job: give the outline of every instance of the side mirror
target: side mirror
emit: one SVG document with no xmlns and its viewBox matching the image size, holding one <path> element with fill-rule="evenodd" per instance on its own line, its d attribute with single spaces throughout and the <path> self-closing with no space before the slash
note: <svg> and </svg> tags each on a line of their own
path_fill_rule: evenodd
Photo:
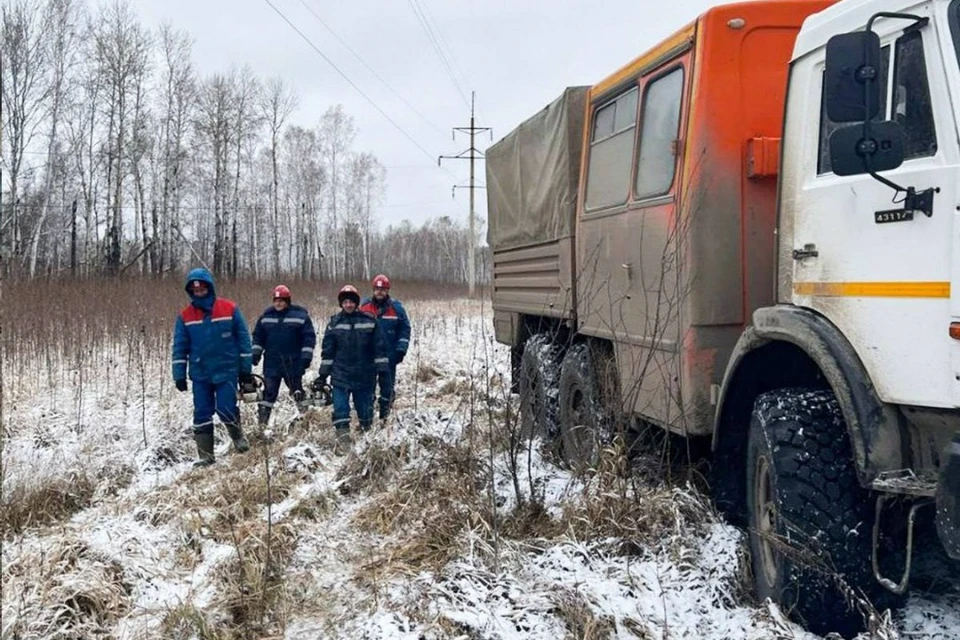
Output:
<svg viewBox="0 0 960 640">
<path fill-rule="evenodd" d="M 881 109 L 880 63 L 881 59 L 881 47 L 878 35 L 872 31 L 859 31 L 836 35 L 827 40 L 824 85 L 827 116 L 834 122 L 863 122 L 875 118 Z"/>
<path fill-rule="evenodd" d="M 869 127 L 859 124 L 846 126 L 835 131 L 830 137 L 829 142 L 832 171 L 839 176 L 845 176 L 886 171 L 899 167 L 904 159 L 904 135 L 901 125 L 893 121 L 872 122 Z"/>
</svg>

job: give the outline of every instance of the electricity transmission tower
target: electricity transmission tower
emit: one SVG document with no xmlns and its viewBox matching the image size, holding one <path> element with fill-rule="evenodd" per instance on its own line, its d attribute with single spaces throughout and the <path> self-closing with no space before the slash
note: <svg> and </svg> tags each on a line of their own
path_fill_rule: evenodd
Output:
<svg viewBox="0 0 960 640">
<path fill-rule="evenodd" d="M 470 161 L 470 171 L 469 186 L 457 185 L 453 187 L 454 193 L 457 188 L 469 188 L 469 229 L 468 262 L 468 276 L 469 294 L 471 298 L 475 293 L 476 267 L 476 237 L 475 190 L 484 187 L 475 185 L 475 160 L 483 159 L 484 154 L 477 150 L 474 143 L 477 132 L 489 131 L 492 139 L 492 128 L 475 126 L 475 111 L 474 106 L 475 92 L 471 92 L 471 114 L 469 127 L 455 127 L 452 132 L 455 141 L 457 131 L 470 134 L 470 145 L 468 149 L 454 156 L 448 156 L 442 155 L 438 157 L 438 167 L 443 159 L 458 159 Z"/>
</svg>

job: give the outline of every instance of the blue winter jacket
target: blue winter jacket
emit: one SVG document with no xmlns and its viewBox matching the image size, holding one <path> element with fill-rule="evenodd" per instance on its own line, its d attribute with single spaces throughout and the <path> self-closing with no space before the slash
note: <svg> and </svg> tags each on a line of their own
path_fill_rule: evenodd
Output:
<svg viewBox="0 0 960 640">
<path fill-rule="evenodd" d="M 370 297 L 366 298 L 361 302 L 360 309 L 377 317 L 384 332 L 392 364 L 396 362 L 399 356 L 405 355 L 408 350 L 411 332 L 411 325 L 404 307 L 400 301 L 388 296 L 381 303 Z"/>
<path fill-rule="evenodd" d="M 268 307 L 258 319 L 253 332 L 253 353 L 255 358 L 263 357 L 263 374 L 267 377 L 279 376 L 285 373 L 296 374 L 306 370 L 311 364 L 316 343 L 316 335 L 314 326 L 307 310 L 303 306 L 291 305 L 286 310 L 278 311 L 273 307 Z"/>
<path fill-rule="evenodd" d="M 375 385 L 377 372 L 387 372 L 389 368 L 389 353 L 382 328 L 376 318 L 359 310 L 349 314 L 342 311 L 331 318 L 324 334 L 321 347 L 321 361 L 319 371 L 321 378 L 330 375 L 333 386 L 354 390 L 372 389 Z"/>
<path fill-rule="evenodd" d="M 175 322 L 172 355 L 172 373 L 174 380 L 187 379 L 189 363 L 189 376 L 191 380 L 209 381 L 215 384 L 238 380 L 239 375 L 251 373 L 252 355 L 251 340 L 246 321 L 236 303 L 228 299 L 216 297 L 213 277 L 207 269 L 198 268 L 189 272 L 184 287 L 192 302 L 181 310 Z M 210 292 L 202 298 L 193 297 L 190 284 L 196 280 L 206 282 Z"/>
</svg>

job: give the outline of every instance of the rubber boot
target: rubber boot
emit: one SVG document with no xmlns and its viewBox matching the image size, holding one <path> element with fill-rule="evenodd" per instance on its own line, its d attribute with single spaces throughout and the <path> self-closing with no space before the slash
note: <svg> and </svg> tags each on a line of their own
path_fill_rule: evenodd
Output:
<svg viewBox="0 0 960 640">
<path fill-rule="evenodd" d="M 361 421 L 359 424 L 361 431 L 366 432 L 370 430 L 372 426 L 372 422 Z"/>
<path fill-rule="evenodd" d="M 240 453 L 243 453 L 249 450 L 249 444 L 243 433 L 242 429 L 238 423 L 235 424 L 229 423 L 226 426 L 228 433 L 234 445 L 235 450 Z"/>
<path fill-rule="evenodd" d="M 350 449 L 352 442 L 349 427 L 339 427 L 335 429 L 337 442 L 336 448 L 339 453 L 344 454 Z"/>
<path fill-rule="evenodd" d="M 207 433 L 195 433 L 194 437 L 197 447 L 199 459 L 194 463 L 193 467 L 204 467 L 212 465 L 215 461 L 214 450 L 214 434 L 211 432 Z"/>
<path fill-rule="evenodd" d="M 261 427 L 266 427 L 269 421 L 270 416 L 272 412 L 272 407 L 262 405 L 258 405 L 258 425 Z"/>
<path fill-rule="evenodd" d="M 308 407 L 306 400 L 305 392 L 301 389 L 297 389 L 292 392 L 292 397 L 295 403 L 298 413 L 300 416 L 304 415 Z"/>
</svg>

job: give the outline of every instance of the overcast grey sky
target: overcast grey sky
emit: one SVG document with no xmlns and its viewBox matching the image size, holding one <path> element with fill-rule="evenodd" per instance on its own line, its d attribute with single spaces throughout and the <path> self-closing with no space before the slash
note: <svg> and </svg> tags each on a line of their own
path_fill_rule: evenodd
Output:
<svg viewBox="0 0 960 640">
<path fill-rule="evenodd" d="M 466 135 L 451 139 L 451 128 L 469 125 L 469 96 L 475 90 L 479 126 L 492 127 L 494 142 L 560 94 L 565 86 L 595 83 L 719 2 L 708 0 L 551 0 L 269 0 L 372 100 L 418 144 L 411 142 L 294 31 L 265 0 L 133 0 L 145 25 L 152 28 L 167 20 L 194 37 L 194 61 L 201 75 L 248 64 L 261 78 L 280 74 L 295 86 L 302 100 L 291 121 L 311 127 L 327 108 L 340 102 L 358 127 L 357 149 L 374 152 L 387 168 L 387 194 L 378 218 L 383 226 L 406 218 L 416 223 L 445 214 L 465 221 L 469 210 L 467 189 L 451 190 L 455 184 L 468 185 L 468 161 L 443 161 L 448 173 L 437 167 L 437 156 L 459 154 L 469 146 Z M 441 46 L 452 63 L 461 90 L 456 87 L 418 19 L 418 7 L 439 33 Z M 389 89 L 339 42 L 338 36 L 395 91 Z M 477 191 L 477 214 L 486 217 L 485 191 Z M 492 142 L 488 134 L 476 143 L 481 151 Z M 478 162 L 478 181 L 482 183 L 485 168 Z"/>
</svg>

